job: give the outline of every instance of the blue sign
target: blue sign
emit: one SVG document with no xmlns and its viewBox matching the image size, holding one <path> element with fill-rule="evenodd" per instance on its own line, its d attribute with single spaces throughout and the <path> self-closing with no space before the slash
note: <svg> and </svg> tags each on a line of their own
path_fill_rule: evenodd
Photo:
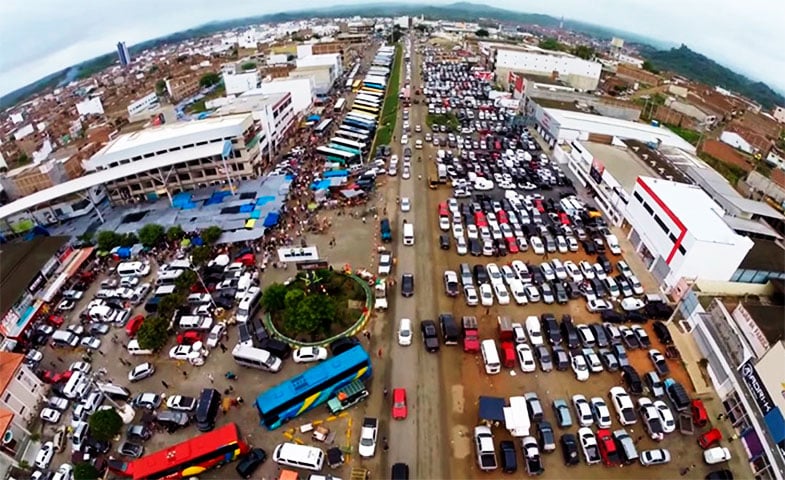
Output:
<svg viewBox="0 0 785 480">
<path fill-rule="evenodd" d="M 233 147 L 231 140 L 225 140 L 223 147 L 222 156 L 225 159 L 229 157 L 232 151 Z"/>
</svg>

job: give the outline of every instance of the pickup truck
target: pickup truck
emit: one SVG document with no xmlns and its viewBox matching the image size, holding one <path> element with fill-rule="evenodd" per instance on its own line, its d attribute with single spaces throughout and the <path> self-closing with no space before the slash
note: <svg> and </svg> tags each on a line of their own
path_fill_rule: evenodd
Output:
<svg viewBox="0 0 785 480">
<path fill-rule="evenodd" d="M 463 351 L 469 353 L 478 353 L 480 349 L 477 318 L 473 316 L 462 316 L 463 336 Z"/>
<path fill-rule="evenodd" d="M 483 471 L 492 471 L 498 469 L 498 463 L 494 445 L 493 436 L 490 428 L 483 425 L 474 427 L 474 437 L 478 466 Z"/>
<path fill-rule="evenodd" d="M 524 456 L 526 460 L 526 469 L 529 476 L 539 475 L 543 473 L 544 469 L 537 442 L 535 438 L 531 436 L 527 436 L 522 439 L 522 448 Z"/>
</svg>

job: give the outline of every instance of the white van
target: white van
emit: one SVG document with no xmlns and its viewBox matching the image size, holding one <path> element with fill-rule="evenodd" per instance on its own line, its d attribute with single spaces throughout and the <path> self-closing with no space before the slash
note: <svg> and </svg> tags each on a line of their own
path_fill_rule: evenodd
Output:
<svg viewBox="0 0 785 480">
<path fill-rule="evenodd" d="M 410 246 L 414 245 L 415 240 L 414 231 L 414 227 L 412 223 L 407 222 L 403 226 L 403 245 Z"/>
<path fill-rule="evenodd" d="M 146 349 L 142 349 L 139 345 L 138 340 L 133 339 L 129 341 L 127 348 L 128 353 L 132 355 L 152 355 L 154 352 L 151 350 Z"/>
<path fill-rule="evenodd" d="M 182 330 L 211 330 L 213 323 L 212 317 L 204 316 L 184 315 L 179 319 L 178 327 Z"/>
<path fill-rule="evenodd" d="M 159 285 L 173 285 L 179 277 L 185 270 L 177 269 L 173 269 L 171 270 L 167 270 L 159 273 L 157 280 Z"/>
<path fill-rule="evenodd" d="M 268 351 L 263 349 L 259 349 L 247 344 L 239 343 L 232 349 L 232 355 L 236 363 L 240 365 L 276 373 L 280 370 L 282 363 L 281 359 L 273 355 Z"/>
<path fill-rule="evenodd" d="M 481 342 L 481 352 L 485 366 L 485 370 L 488 375 L 494 375 L 499 373 L 501 365 L 496 343 L 493 339 L 486 339 Z"/>
<path fill-rule="evenodd" d="M 149 263 L 137 262 L 123 262 L 118 265 L 116 269 L 117 274 L 121 277 L 131 276 L 142 277 L 147 276 L 150 272 L 150 267 Z"/>
<path fill-rule="evenodd" d="M 78 372 L 74 372 L 67 382 L 62 392 L 65 397 L 72 400 L 81 396 L 84 392 L 80 390 L 80 385 L 82 385 L 86 379 L 86 377 L 83 373 L 76 371 Z"/>
<path fill-rule="evenodd" d="M 272 458 L 278 464 L 287 466 L 315 471 L 320 471 L 323 467 L 325 456 L 324 452 L 319 448 L 287 442 L 277 445 L 274 451 Z"/>
<path fill-rule="evenodd" d="M 258 287 L 251 287 L 242 299 L 239 304 L 236 311 L 236 318 L 237 322 L 243 323 L 254 317 L 260 307 L 261 291 Z"/>
<path fill-rule="evenodd" d="M 62 347 L 75 347 L 79 344 L 79 339 L 76 335 L 69 331 L 63 330 L 56 330 L 53 334 L 51 338 L 52 342 L 55 346 Z"/>
</svg>

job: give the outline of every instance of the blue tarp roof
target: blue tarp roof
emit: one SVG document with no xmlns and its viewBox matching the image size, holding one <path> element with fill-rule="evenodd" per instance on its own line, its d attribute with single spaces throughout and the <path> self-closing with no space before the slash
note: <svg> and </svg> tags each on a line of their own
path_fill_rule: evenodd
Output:
<svg viewBox="0 0 785 480">
<path fill-rule="evenodd" d="M 263 225 L 266 229 L 267 228 L 274 226 L 278 223 L 280 215 L 278 211 L 274 211 L 270 213 L 269 212 L 264 221 Z"/>
<path fill-rule="evenodd" d="M 334 170 L 332 171 L 328 171 L 323 173 L 323 177 L 325 178 L 329 178 L 338 177 L 348 176 L 348 170 Z"/>
<path fill-rule="evenodd" d="M 505 421 L 504 413 L 505 399 L 500 397 L 479 396 L 479 408 L 478 415 L 479 419 L 489 421 L 497 421 L 501 422 Z"/>
<path fill-rule="evenodd" d="M 314 114 L 307 117 L 307 121 L 317 121 L 321 119 L 322 118 L 318 115 L 316 115 Z"/>
<path fill-rule="evenodd" d="M 312 184 L 311 187 L 312 190 L 322 190 L 327 189 L 331 186 L 331 182 L 332 181 L 324 179 L 326 180 L 321 180 Z"/>
</svg>

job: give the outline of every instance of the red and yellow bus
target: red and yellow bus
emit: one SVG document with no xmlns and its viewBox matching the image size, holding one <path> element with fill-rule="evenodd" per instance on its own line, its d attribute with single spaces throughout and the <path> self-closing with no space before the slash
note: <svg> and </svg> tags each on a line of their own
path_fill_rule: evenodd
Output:
<svg viewBox="0 0 785 480">
<path fill-rule="evenodd" d="M 231 423 L 212 431 L 199 435 L 183 442 L 163 449 L 138 459 L 127 462 L 119 460 L 111 460 L 108 465 L 111 470 L 118 475 L 131 478 L 135 480 L 148 479 L 177 479 L 197 475 L 207 470 L 233 461 L 251 449 L 242 439 L 236 423 Z"/>
</svg>

